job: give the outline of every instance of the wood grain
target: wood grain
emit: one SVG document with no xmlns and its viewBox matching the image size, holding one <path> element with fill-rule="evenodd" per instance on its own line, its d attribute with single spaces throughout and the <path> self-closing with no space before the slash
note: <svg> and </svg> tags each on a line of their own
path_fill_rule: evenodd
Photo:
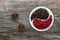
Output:
<svg viewBox="0 0 60 40">
<path fill-rule="evenodd" d="M 33 1 L 33 0 L 30 1 L 28 0 L 29 1 L 25 0 L 20 1 L 22 0 L 18 1 L 20 0 L 14 1 L 15 0 L 11 1 L 12 0 L 8 1 L 4 3 L 3 2 L 0 6 L 0 40 L 60 40 L 60 0 L 37 0 Z M 29 23 L 29 18 L 28 20 L 29 16 L 29 15 L 32 9 L 33 9 L 38 6 L 45 6 L 52 10 L 52 11 L 54 15 L 55 19 L 52 29 L 51 27 L 48 31 L 44 32 L 38 32 L 33 29 Z M 19 18 L 17 20 L 13 20 L 11 19 L 11 15 L 13 10 L 17 10 L 19 14 Z M 18 29 L 17 28 L 19 23 L 21 23 L 25 25 L 25 29 L 24 32 L 18 32 Z"/>
</svg>

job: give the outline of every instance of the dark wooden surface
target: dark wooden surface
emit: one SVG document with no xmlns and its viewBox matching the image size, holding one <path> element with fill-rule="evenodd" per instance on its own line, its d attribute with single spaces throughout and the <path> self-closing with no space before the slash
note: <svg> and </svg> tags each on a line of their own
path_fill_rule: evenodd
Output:
<svg viewBox="0 0 60 40">
<path fill-rule="evenodd" d="M 4 1 L 6 2 L 1 1 L 0 4 L 1 2 L 0 7 L 0 40 L 60 40 L 60 0 L 30 0 L 32 1 L 28 0 L 21 0 L 13 1 L 9 0 L 11 1 Z M 29 23 L 29 20 L 28 20 L 30 12 L 32 12 L 30 11 L 36 7 L 38 6 L 43 6 L 47 7 L 52 10 L 53 13 L 55 18 L 54 22 L 53 27 L 48 30 L 49 31 L 43 32 L 38 32 L 33 29 Z M 18 14 L 19 12 L 19 16 L 18 20 L 15 20 L 15 21 L 11 19 L 11 18 L 12 11 L 16 10 L 17 10 Z M 18 32 L 17 29 L 19 23 L 21 23 L 25 25 L 25 30 L 22 32 Z"/>
</svg>

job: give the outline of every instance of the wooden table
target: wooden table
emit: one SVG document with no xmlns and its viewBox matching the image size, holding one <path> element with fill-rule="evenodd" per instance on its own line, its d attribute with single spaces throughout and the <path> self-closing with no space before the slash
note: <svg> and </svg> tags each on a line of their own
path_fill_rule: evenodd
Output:
<svg viewBox="0 0 60 40">
<path fill-rule="evenodd" d="M 1 1 L 0 8 L 0 40 L 60 40 L 60 0 L 16 0 L 18 1 L 12 0 L 13 1 L 9 0 L 11 1 L 7 0 L 6 1 L 2 2 L 4 1 Z M 32 9 L 33 9 L 38 6 L 43 6 L 47 7 L 52 10 L 52 11 L 54 15 L 55 19 L 52 29 L 51 27 L 48 31 L 42 32 L 38 32 L 33 29 L 29 23 L 29 18 L 28 20 L 29 16 L 29 15 Z M 18 20 L 15 20 L 15 21 L 11 19 L 11 15 L 13 10 L 17 10 L 18 14 L 19 12 L 19 16 Z M 19 23 L 21 23 L 25 25 L 25 31 L 24 32 L 20 32 L 16 31 L 19 30 L 17 28 Z"/>
</svg>

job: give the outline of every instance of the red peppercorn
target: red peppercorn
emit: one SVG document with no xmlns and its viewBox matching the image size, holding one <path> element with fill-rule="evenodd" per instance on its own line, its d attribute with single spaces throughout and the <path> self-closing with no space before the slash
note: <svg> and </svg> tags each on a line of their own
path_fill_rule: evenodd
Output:
<svg viewBox="0 0 60 40">
<path fill-rule="evenodd" d="M 44 29 L 50 26 L 50 25 L 52 21 L 52 16 L 50 14 L 50 18 L 44 21 L 37 19 L 39 18 L 34 19 L 33 24 L 37 29 Z"/>
</svg>

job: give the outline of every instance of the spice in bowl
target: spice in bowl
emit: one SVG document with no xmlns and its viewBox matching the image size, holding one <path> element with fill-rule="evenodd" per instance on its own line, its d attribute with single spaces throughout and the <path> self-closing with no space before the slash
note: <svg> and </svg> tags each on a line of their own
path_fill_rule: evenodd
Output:
<svg viewBox="0 0 60 40">
<path fill-rule="evenodd" d="M 35 11 L 32 15 L 31 19 L 33 20 L 33 24 L 36 28 L 41 29 L 45 29 L 50 26 L 52 20 L 52 16 L 49 17 L 49 13 L 44 9 L 39 9 Z M 49 19 L 46 18 L 50 17 L 49 18 Z M 45 21 L 42 21 L 43 20 Z"/>
<path fill-rule="evenodd" d="M 36 18 L 43 19 L 43 20 L 48 18 L 49 14 L 48 13 L 45 9 L 40 9 L 36 10 L 32 15 L 31 18 L 32 20 Z"/>
<path fill-rule="evenodd" d="M 34 19 L 33 24 L 35 27 L 42 30 L 48 28 L 50 25 L 52 20 L 52 16 L 50 16 L 48 20 L 43 21 L 38 19 L 39 18 Z"/>
</svg>

